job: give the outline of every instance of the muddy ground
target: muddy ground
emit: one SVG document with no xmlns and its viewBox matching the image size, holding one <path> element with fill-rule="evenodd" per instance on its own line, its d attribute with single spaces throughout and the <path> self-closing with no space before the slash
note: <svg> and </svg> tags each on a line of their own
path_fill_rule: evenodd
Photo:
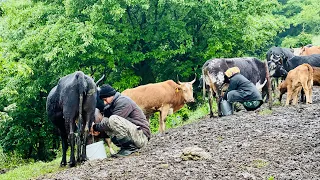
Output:
<svg viewBox="0 0 320 180">
<path fill-rule="evenodd" d="M 314 88 L 313 105 L 308 105 L 300 104 L 295 107 L 274 107 L 272 113 L 263 109 L 258 112 L 249 112 L 241 111 L 231 116 L 220 118 L 206 118 L 197 122 L 178 128 L 169 130 L 162 136 L 154 135 L 150 141 L 147 147 L 140 150 L 138 154 L 123 158 L 108 158 L 104 160 L 89 161 L 75 168 L 71 168 L 53 175 L 48 175 L 38 179 L 202 179 L 273 179 L 316 179 L 320 179 L 320 125 L 319 120 L 320 88 Z M 183 161 L 180 157 L 183 149 L 191 146 L 197 146 L 203 149 L 210 154 L 212 158 L 208 160 L 192 161 Z"/>
</svg>

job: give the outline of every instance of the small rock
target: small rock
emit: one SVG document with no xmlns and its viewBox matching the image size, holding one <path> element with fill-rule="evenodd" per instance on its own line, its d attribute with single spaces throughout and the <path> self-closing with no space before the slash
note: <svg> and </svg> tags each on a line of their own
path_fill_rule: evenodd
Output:
<svg viewBox="0 0 320 180">
<path fill-rule="evenodd" d="M 240 174 L 239 173 L 238 178 L 248 180 L 256 180 L 256 177 L 253 175 L 247 172 L 244 172 Z"/>
<path fill-rule="evenodd" d="M 186 161 L 189 160 L 210 160 L 212 158 L 210 154 L 203 149 L 196 146 L 192 146 L 194 147 L 188 147 L 184 149 L 183 148 L 183 152 L 180 157 L 181 157 L 181 159 Z"/>
</svg>

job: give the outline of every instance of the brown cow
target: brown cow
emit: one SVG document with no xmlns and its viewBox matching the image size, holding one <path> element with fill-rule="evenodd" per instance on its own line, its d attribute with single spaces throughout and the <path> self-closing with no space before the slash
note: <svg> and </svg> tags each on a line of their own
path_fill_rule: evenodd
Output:
<svg viewBox="0 0 320 180">
<path fill-rule="evenodd" d="M 306 56 L 314 54 L 320 54 L 320 46 L 316 46 L 308 47 L 305 46 L 301 48 L 300 56 Z"/>
<path fill-rule="evenodd" d="M 165 132 L 165 119 L 169 112 L 175 112 L 182 108 L 186 102 L 194 102 L 193 93 L 193 89 L 192 85 L 195 81 L 195 79 L 190 82 L 182 82 L 178 81 L 178 84 L 172 80 L 168 80 L 163 82 L 144 85 L 136 87 L 137 88 L 128 89 L 122 92 L 122 94 L 127 96 L 131 98 L 141 108 L 148 119 L 150 118 L 150 116 L 156 112 L 160 112 L 159 123 L 159 129 L 160 133 Z"/>
<path fill-rule="evenodd" d="M 279 85 L 280 95 L 279 99 L 281 102 L 281 98 L 283 94 L 287 91 L 288 91 L 288 93 L 285 106 L 289 105 L 289 103 L 293 98 L 293 105 L 296 105 L 298 100 L 298 93 L 301 91 L 302 87 L 306 95 L 306 102 L 310 104 L 312 103 L 312 96 L 313 76 L 313 68 L 308 64 L 305 63 L 301 65 L 292 70 L 290 70 L 285 80 Z"/>
</svg>

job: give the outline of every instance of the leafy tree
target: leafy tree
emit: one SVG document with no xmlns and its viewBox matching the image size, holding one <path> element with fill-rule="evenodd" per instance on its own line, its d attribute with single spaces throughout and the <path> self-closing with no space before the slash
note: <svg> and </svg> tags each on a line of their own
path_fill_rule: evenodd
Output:
<svg viewBox="0 0 320 180">
<path fill-rule="evenodd" d="M 106 69 L 107 77 L 106 83 L 111 84 L 120 91 L 138 85 L 170 79 L 176 79 L 176 75 L 180 75 L 181 81 L 189 81 L 194 78 L 194 73 L 201 74 L 201 68 L 205 61 L 213 57 L 236 57 L 248 55 L 261 57 L 277 34 L 288 26 L 285 16 L 272 15 L 273 11 L 281 5 L 275 0 L 249 0 L 239 1 L 235 0 L 223 1 L 219 0 L 187 1 L 171 0 L 167 1 L 159 0 L 112 0 L 106 1 L 92 0 L 8 0 L 1 3 L 0 30 L 0 45 L 2 53 L 0 79 L 1 95 L 0 99 L 1 109 L 7 107 L 14 107 L 7 111 L 8 116 L 5 121 L 1 121 L 0 143 L 5 152 L 14 151 L 26 158 L 45 159 L 52 157 L 52 149 L 57 148 L 57 142 L 51 123 L 47 121 L 45 106 L 46 98 L 51 88 L 55 86 L 59 78 L 77 70 L 81 70 L 97 79 Z"/>
</svg>

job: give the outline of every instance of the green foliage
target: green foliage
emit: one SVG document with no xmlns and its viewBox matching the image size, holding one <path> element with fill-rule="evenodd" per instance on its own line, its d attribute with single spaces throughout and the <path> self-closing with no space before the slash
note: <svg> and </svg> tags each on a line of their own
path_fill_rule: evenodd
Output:
<svg viewBox="0 0 320 180">
<path fill-rule="evenodd" d="M 279 32 L 278 37 L 275 38 L 275 45 L 287 47 L 297 47 L 308 44 L 310 37 L 305 40 L 298 38 L 303 34 L 320 34 L 320 27 L 319 23 L 320 18 L 319 13 L 320 15 L 319 5 L 320 7 L 318 0 L 290 0 L 282 2 L 284 4 L 277 9 L 273 13 L 278 16 L 285 16 L 286 29 L 282 32 Z M 304 42 L 305 44 L 300 45 Z"/>
<path fill-rule="evenodd" d="M 302 47 L 308 44 L 311 44 L 312 42 L 312 35 L 310 34 L 302 33 L 297 36 L 293 37 L 288 36 L 284 38 L 284 40 L 282 42 L 282 46 L 285 47 Z"/>
<path fill-rule="evenodd" d="M 178 111 L 171 115 L 168 115 L 166 119 L 166 129 L 168 129 L 180 126 L 194 121 L 206 116 L 209 112 L 209 109 L 208 104 L 202 104 L 195 110 L 194 111 L 192 110 L 186 105 Z M 150 124 L 151 132 L 154 133 L 158 132 L 159 124 L 159 111 L 152 116 L 150 120 Z"/>
</svg>

